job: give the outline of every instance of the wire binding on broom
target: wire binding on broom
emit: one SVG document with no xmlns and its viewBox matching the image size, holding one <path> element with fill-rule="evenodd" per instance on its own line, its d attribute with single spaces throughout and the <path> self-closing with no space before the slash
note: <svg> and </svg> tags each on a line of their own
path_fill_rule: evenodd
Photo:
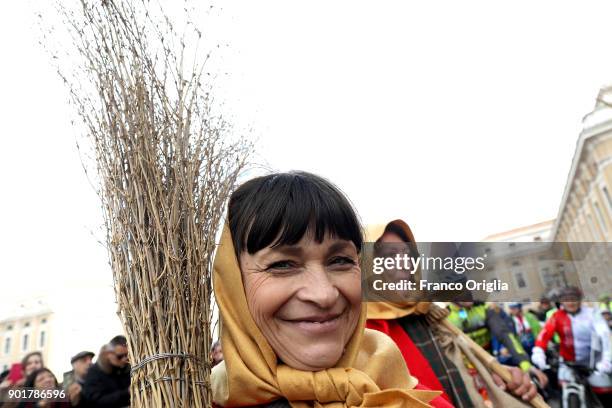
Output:
<svg viewBox="0 0 612 408">
<path fill-rule="evenodd" d="M 173 381 L 186 382 L 187 380 L 183 378 L 164 377 L 160 377 L 149 382 L 151 383 L 147 384 L 140 388 L 141 392 L 145 390 L 147 387 L 151 387 L 152 384 L 155 383 L 167 381 Z M 206 381 L 193 381 L 193 384 L 198 385 L 202 385 L 206 387 L 210 387 L 210 382 Z"/>
<path fill-rule="evenodd" d="M 135 372 L 143 367 L 150 362 L 162 359 L 171 358 L 175 358 L 190 359 L 194 360 L 197 364 L 202 365 L 206 365 L 207 363 L 201 361 L 201 359 L 191 354 L 185 353 L 161 353 L 148 356 L 142 360 L 137 364 L 131 368 L 131 375 L 134 375 Z"/>
</svg>

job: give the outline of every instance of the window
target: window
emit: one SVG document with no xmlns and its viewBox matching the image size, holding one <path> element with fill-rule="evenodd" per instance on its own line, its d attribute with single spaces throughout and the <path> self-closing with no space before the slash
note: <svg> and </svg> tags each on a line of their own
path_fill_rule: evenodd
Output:
<svg viewBox="0 0 612 408">
<path fill-rule="evenodd" d="M 26 322 L 24 325 L 24 328 L 30 327 L 30 322 Z"/>
<path fill-rule="evenodd" d="M 524 288 L 527 286 L 522 272 L 516 272 L 515 276 L 518 287 L 519 288 Z"/>
<path fill-rule="evenodd" d="M 12 325 L 8 325 L 6 329 L 7 331 L 11 331 L 13 328 L 13 326 Z"/>
<path fill-rule="evenodd" d="M 29 334 L 24 334 L 22 340 L 22 351 L 26 351 L 28 350 L 29 340 Z"/>
<path fill-rule="evenodd" d="M 42 348 L 44 347 L 46 338 L 46 333 L 44 330 L 40 332 L 39 347 Z"/>
<path fill-rule="evenodd" d="M 608 189 L 606 188 L 608 187 L 603 187 L 603 189 L 602 189 L 608 205 L 608 207 L 612 212 L 612 197 L 611 197 Z"/>
<path fill-rule="evenodd" d="M 489 283 L 495 287 L 496 287 L 494 291 L 496 292 L 500 292 L 500 289 L 495 286 L 497 285 L 494 285 L 495 281 L 499 280 L 498 279 L 497 276 L 493 276 L 488 279 L 488 283 Z"/>
<path fill-rule="evenodd" d="M 600 239 L 600 235 L 598 231 L 597 230 L 592 218 L 591 214 L 588 214 L 587 217 L 588 223 L 592 233 L 593 237 L 594 240 L 598 240 Z"/>
<path fill-rule="evenodd" d="M 567 286 L 563 284 L 562 274 L 558 272 L 553 268 L 549 267 L 544 267 L 540 269 L 540 276 L 542 284 L 546 292 L 547 291 L 555 288 Z"/>
<path fill-rule="evenodd" d="M 599 205 L 597 202 L 594 202 L 593 204 L 596 211 L 597 218 L 602 230 L 607 233 L 607 229 L 604 217 L 603 218 L 603 214 Z"/>
<path fill-rule="evenodd" d="M 45 318 L 44 317 L 41 321 L 41 324 L 46 324 L 47 323 L 47 319 Z"/>
<path fill-rule="evenodd" d="M 11 339 L 12 338 L 8 337 L 6 339 L 5 337 L 4 348 L 4 354 L 6 355 L 10 354 L 11 344 Z"/>
</svg>

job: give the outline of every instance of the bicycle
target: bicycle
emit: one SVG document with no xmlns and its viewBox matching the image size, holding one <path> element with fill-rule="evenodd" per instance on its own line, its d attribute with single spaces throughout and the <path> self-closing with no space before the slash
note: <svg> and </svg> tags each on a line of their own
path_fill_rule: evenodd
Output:
<svg viewBox="0 0 612 408">
<path fill-rule="evenodd" d="M 562 383 L 562 391 L 561 402 L 563 408 L 605 408 L 597 395 L 612 392 L 608 375 L 600 373 L 594 369 L 572 362 L 562 361 L 558 370 L 564 370 Z"/>
</svg>

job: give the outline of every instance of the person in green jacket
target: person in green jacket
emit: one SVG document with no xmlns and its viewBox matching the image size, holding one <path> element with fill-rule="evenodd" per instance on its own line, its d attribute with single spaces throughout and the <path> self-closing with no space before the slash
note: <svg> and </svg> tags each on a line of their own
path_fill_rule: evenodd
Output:
<svg viewBox="0 0 612 408">
<path fill-rule="evenodd" d="M 493 307 L 489 307 L 485 304 L 480 302 L 455 302 L 448 306 L 450 313 L 447 319 L 465 333 L 479 345 L 489 352 L 492 352 L 492 336 L 495 336 L 498 341 L 507 349 L 518 366 L 525 372 L 535 369 L 531 364 L 529 356 L 523 348 L 520 342 L 507 321 L 502 316 L 506 313 L 501 313 Z"/>
<path fill-rule="evenodd" d="M 515 331 L 523 347 L 528 354 L 531 354 L 531 351 L 535 344 L 535 340 L 541 330 L 541 325 L 537 318 L 532 313 L 523 313 L 522 304 L 517 302 L 508 303 L 509 312 L 512 317 Z"/>
<path fill-rule="evenodd" d="M 485 304 L 481 302 L 462 301 L 450 303 L 448 307 L 450 313 L 447 319 L 487 351 L 492 352 L 492 339 L 493 335 L 508 351 L 514 362 L 523 372 L 534 374 L 545 388 L 549 381 L 543 372 L 531 364 L 530 356 L 526 353 L 514 332 L 510 318 L 497 303 Z"/>
<path fill-rule="evenodd" d="M 600 296 L 598 305 L 600 310 L 603 312 L 605 311 L 610 312 L 612 312 L 612 302 L 610 296 L 606 294 Z"/>
</svg>

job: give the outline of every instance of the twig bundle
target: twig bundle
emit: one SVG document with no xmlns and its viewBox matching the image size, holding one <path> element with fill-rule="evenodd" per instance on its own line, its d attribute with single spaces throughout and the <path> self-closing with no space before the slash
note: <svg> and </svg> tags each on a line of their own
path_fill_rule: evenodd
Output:
<svg viewBox="0 0 612 408">
<path fill-rule="evenodd" d="M 442 325 L 457 337 L 459 341 L 464 342 L 482 363 L 494 373 L 500 376 L 506 383 L 510 383 L 513 379 L 511 373 L 506 366 L 501 365 L 497 359 L 486 351 L 467 335 L 463 332 L 447 319 L 441 321 Z M 551 408 L 538 393 L 529 403 L 535 408 Z"/>
<path fill-rule="evenodd" d="M 245 163 L 250 146 L 243 138 L 230 138 L 231 128 L 221 116 L 213 114 L 209 88 L 204 83 L 205 73 L 196 53 L 190 55 L 189 70 L 185 69 L 187 58 L 187 37 L 178 35 L 170 18 L 162 12 L 156 21 L 148 1 L 115 0 L 95 1 L 81 0 L 80 9 L 76 12 L 60 7 L 82 61 L 80 76 L 61 71 L 93 147 L 105 216 L 108 248 L 121 320 L 128 339 L 132 373 L 131 392 L 133 407 L 202 407 L 211 405 L 208 383 L 210 372 L 209 358 L 211 313 L 211 283 L 212 257 L 226 202 Z M 191 32 L 196 39 L 202 35 L 195 27 Z"/>
</svg>

